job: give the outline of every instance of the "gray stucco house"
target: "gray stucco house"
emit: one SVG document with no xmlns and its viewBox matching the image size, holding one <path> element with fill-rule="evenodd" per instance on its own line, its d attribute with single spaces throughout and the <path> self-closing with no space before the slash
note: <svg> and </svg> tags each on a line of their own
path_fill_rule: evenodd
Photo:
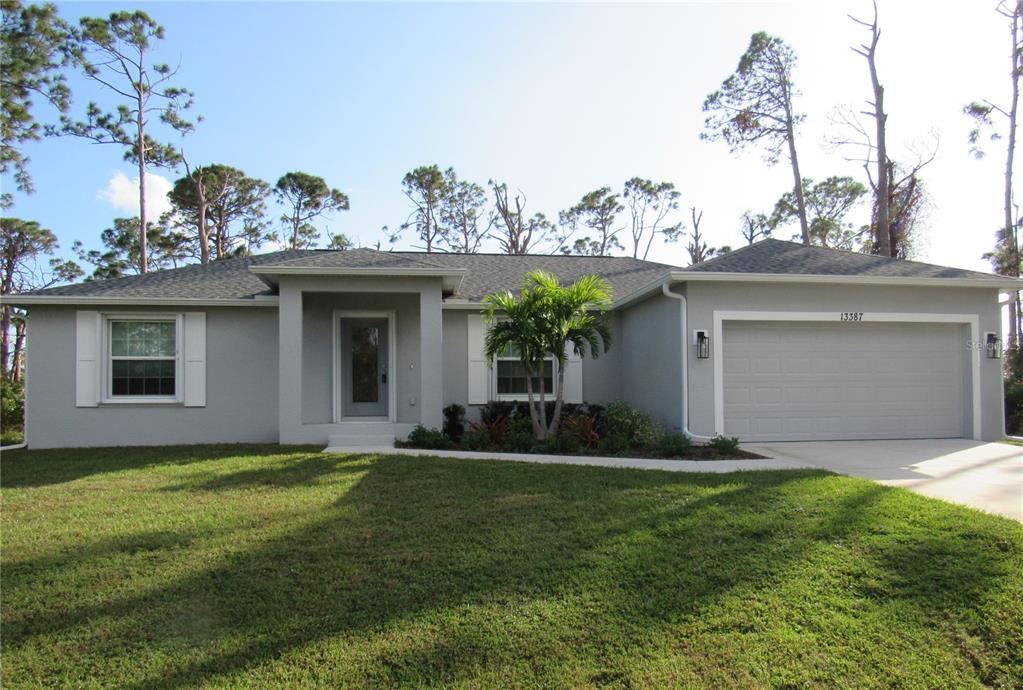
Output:
<svg viewBox="0 0 1023 690">
<path fill-rule="evenodd" d="M 628 258 L 431 254 L 401 252 L 304 250 L 279 252 L 110 280 L 59 287 L 11 297 L 8 302 L 29 307 L 26 442 L 31 447 L 242 442 L 377 444 L 407 433 L 417 423 L 439 428 L 444 405 L 460 402 L 472 411 L 489 400 L 523 398 L 524 380 L 514 360 L 488 363 L 481 352 L 485 327 L 479 311 L 484 294 L 518 288 L 527 270 L 543 267 L 566 282 L 595 272 L 614 286 L 614 348 L 598 359 L 571 359 L 566 370 L 566 400 L 578 402 L 625 401 L 649 413 L 671 430 L 684 430 L 698 438 L 721 433 L 752 441 L 961 437 L 991 440 L 1003 437 L 1002 365 L 986 344 L 1000 337 L 1000 291 L 1019 288 L 1017 281 L 989 274 L 767 240 L 686 269 Z"/>
</svg>

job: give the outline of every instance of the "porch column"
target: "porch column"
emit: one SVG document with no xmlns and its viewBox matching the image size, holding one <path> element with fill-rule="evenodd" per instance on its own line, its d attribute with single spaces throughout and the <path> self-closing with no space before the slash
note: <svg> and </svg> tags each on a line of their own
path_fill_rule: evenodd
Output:
<svg viewBox="0 0 1023 690">
<path fill-rule="evenodd" d="M 434 288 L 421 290 L 419 294 L 420 300 L 420 375 L 421 379 L 420 422 L 424 427 L 440 429 L 442 425 L 443 392 L 442 331 L 442 300 L 440 284 Z"/>
<path fill-rule="evenodd" d="M 289 287 L 285 281 L 281 281 L 279 292 L 279 348 L 278 352 L 279 386 L 279 435 L 281 444 L 300 442 L 299 433 L 301 425 L 302 389 L 302 292 L 294 287 Z"/>
</svg>

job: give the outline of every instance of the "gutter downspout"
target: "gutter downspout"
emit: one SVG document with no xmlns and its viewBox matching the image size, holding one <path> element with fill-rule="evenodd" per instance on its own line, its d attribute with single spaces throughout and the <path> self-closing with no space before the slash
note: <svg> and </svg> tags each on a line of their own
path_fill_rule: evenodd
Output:
<svg viewBox="0 0 1023 690">
<path fill-rule="evenodd" d="M 662 285 L 662 292 L 666 297 L 678 300 L 680 304 L 681 343 L 682 357 L 682 396 L 683 400 L 682 423 L 682 432 L 697 442 L 711 442 L 712 437 L 695 434 L 689 430 L 689 399 L 688 388 L 689 384 L 688 367 L 689 344 L 687 338 L 687 301 L 686 296 L 670 291 L 670 281 L 665 281 Z"/>
</svg>

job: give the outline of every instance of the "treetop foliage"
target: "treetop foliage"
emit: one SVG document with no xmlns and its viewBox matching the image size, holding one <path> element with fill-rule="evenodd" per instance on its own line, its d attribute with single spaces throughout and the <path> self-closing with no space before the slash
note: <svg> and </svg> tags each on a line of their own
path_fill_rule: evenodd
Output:
<svg viewBox="0 0 1023 690">
<path fill-rule="evenodd" d="M 288 234 L 283 243 L 293 249 L 315 246 L 320 231 L 312 225 L 311 221 L 321 216 L 350 209 L 349 197 L 338 189 L 330 188 L 323 178 L 303 172 L 288 172 L 277 181 L 273 191 L 276 198 L 285 208 L 285 213 L 281 217 L 282 224 Z"/>
<path fill-rule="evenodd" d="M 0 174 L 12 173 L 18 189 L 27 194 L 35 191 L 28 169 L 29 158 L 21 150 L 25 143 L 42 139 L 45 127 L 37 120 L 34 100 L 39 97 L 59 113 L 67 112 L 71 95 L 63 69 L 69 63 L 73 54 L 70 38 L 70 28 L 58 15 L 56 6 L 51 3 L 24 5 L 18 0 L 0 0 L 0 95 Z M 8 196 L 2 207 L 7 208 L 11 202 Z"/>
<path fill-rule="evenodd" d="M 708 95 L 703 104 L 703 111 L 708 113 L 701 138 L 708 140 L 724 140 L 734 154 L 751 144 L 763 144 L 766 159 L 771 164 L 778 162 L 786 144 L 790 125 L 798 125 L 806 116 L 792 111 L 792 101 L 798 94 L 791 76 L 796 63 L 796 55 L 790 46 L 781 39 L 761 31 L 752 35 L 748 48 L 741 57 L 736 71 L 725 79 L 720 89 Z"/>
</svg>

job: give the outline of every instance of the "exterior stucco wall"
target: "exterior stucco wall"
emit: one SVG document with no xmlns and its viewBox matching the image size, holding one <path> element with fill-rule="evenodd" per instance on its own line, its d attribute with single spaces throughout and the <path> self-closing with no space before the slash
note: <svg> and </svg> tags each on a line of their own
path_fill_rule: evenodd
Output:
<svg viewBox="0 0 1023 690">
<path fill-rule="evenodd" d="M 302 385 L 302 424 L 332 424 L 334 404 L 335 327 L 333 316 L 335 310 L 368 311 L 394 311 L 396 336 L 395 351 L 396 371 L 390 373 L 395 377 L 397 422 L 414 423 L 419 421 L 418 403 L 421 393 L 421 384 L 418 367 L 420 339 L 419 295 L 414 293 L 314 293 L 303 293 Z"/>
<path fill-rule="evenodd" d="M 443 405 L 459 404 L 468 409 L 468 357 L 467 318 L 470 310 L 450 310 L 443 311 Z"/>
<path fill-rule="evenodd" d="M 694 329 L 704 329 L 713 334 L 713 311 L 838 312 L 850 311 L 925 314 L 977 314 L 979 322 L 979 338 L 986 331 L 1000 332 L 999 294 L 996 289 L 972 288 L 944 288 L 803 284 L 757 284 L 694 282 L 687 285 L 688 309 L 687 340 Z M 714 434 L 714 359 L 697 360 L 690 348 L 690 428 L 695 434 Z M 1003 416 L 1001 360 L 991 360 L 982 355 L 980 361 L 981 439 L 996 440 L 1003 438 Z M 972 436 L 972 377 L 965 381 L 964 431 L 966 436 Z M 967 378 L 972 374 L 969 327 L 962 328 L 964 368 Z"/>
<path fill-rule="evenodd" d="M 111 404 L 89 407 L 75 407 L 76 307 L 32 306 L 29 317 L 26 380 L 26 441 L 30 448 L 252 442 L 277 442 L 277 310 L 270 308 L 190 308 L 186 311 L 206 311 L 206 406 Z M 151 313 L 180 312 L 184 309 L 130 307 L 95 309 L 107 313 L 122 311 Z"/>
<path fill-rule="evenodd" d="M 618 348 L 620 352 L 621 399 L 648 414 L 668 431 L 680 431 L 682 427 L 682 384 L 680 326 L 681 313 L 678 300 L 657 294 L 621 310 L 619 318 Z"/>
<path fill-rule="evenodd" d="M 610 350 L 600 352 L 598 357 L 594 358 L 589 355 L 582 360 L 582 379 L 583 401 L 589 403 L 603 404 L 622 399 L 622 377 L 623 345 L 619 313 L 613 311 L 608 315 L 612 333 Z"/>
</svg>

